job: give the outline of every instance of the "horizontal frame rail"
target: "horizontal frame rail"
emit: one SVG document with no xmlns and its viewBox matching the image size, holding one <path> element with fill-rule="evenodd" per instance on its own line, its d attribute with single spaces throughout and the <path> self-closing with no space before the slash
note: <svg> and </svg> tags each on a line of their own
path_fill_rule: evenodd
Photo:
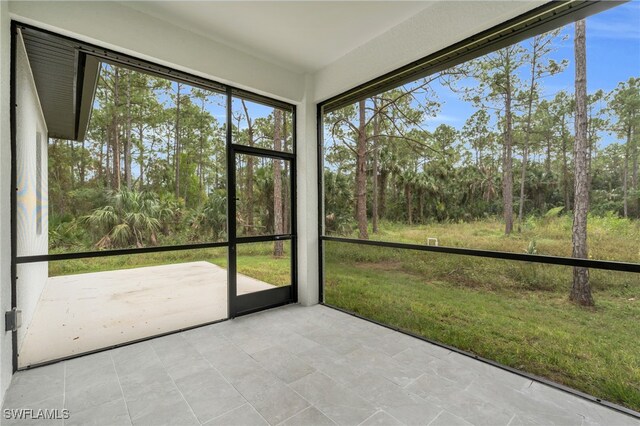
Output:
<svg viewBox="0 0 640 426">
<path fill-rule="evenodd" d="M 581 267 L 606 270 L 627 272 L 640 273 L 640 264 L 636 263 L 586 259 L 518 253 L 442 246 L 428 246 L 415 244 L 391 242 L 366 240 L 361 240 L 339 237 L 321 236 L 320 240 L 381 247 L 419 251 L 471 256 L 498 259 L 548 264 Z"/>
<path fill-rule="evenodd" d="M 260 95 L 247 91 L 241 89 L 233 88 L 232 91 L 232 95 L 234 98 L 243 99 L 254 102 L 271 107 L 277 108 L 287 112 L 292 112 L 295 110 L 291 104 L 274 99 L 270 98 L 266 98 Z"/>
<path fill-rule="evenodd" d="M 291 161 L 295 159 L 295 154 L 290 152 L 282 151 L 278 151 L 262 148 L 255 147 L 244 145 L 237 144 L 233 143 L 232 146 L 234 153 L 264 157 L 275 159 L 279 159 L 287 161 Z"/>
<path fill-rule="evenodd" d="M 294 239 L 293 235 L 289 234 L 280 234 L 276 235 L 251 236 L 241 237 L 236 237 L 236 244 L 238 244 L 264 242 L 282 241 Z"/>
<path fill-rule="evenodd" d="M 228 247 L 230 242 L 218 242 L 214 243 L 205 243 L 182 245 L 178 245 L 154 247 L 149 247 L 126 249 L 106 250 L 86 252 L 66 253 L 26 256 L 19 256 L 15 259 L 17 264 L 21 264 L 51 261 L 72 260 L 77 259 L 103 257 L 163 252 L 202 249 L 209 248 Z"/>
</svg>

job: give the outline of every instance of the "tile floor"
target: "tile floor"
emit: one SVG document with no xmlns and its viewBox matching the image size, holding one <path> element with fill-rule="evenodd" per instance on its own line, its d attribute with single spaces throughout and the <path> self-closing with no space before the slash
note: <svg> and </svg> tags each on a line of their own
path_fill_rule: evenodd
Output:
<svg viewBox="0 0 640 426">
<path fill-rule="evenodd" d="M 3 420 L 1 424 L 130 425 L 334 425 L 552 425 L 640 425 L 636 419 L 480 362 L 323 306 L 305 307 L 292 305 L 213 325 L 15 374 L 4 402 L 4 408 L 69 409 L 70 419 L 32 422 Z"/>
</svg>

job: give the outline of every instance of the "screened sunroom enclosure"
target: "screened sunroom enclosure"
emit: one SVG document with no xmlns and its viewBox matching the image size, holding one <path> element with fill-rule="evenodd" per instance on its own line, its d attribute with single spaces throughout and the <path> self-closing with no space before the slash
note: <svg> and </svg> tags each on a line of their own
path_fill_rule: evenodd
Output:
<svg viewBox="0 0 640 426">
<path fill-rule="evenodd" d="M 319 104 L 319 150 L 321 269 L 323 300 L 325 304 L 414 335 L 444 344 L 606 399 L 614 394 L 619 403 L 638 409 L 640 377 L 634 372 L 640 364 L 637 354 L 638 328 L 628 326 L 639 318 L 634 306 L 640 286 L 638 168 L 640 139 L 635 135 L 640 111 L 640 46 L 637 37 L 619 39 L 604 30 L 627 14 L 630 22 L 640 22 L 638 5 L 609 3 L 575 4 L 554 3 L 364 84 Z M 616 40 L 616 49 L 603 41 L 606 36 Z"/>
<path fill-rule="evenodd" d="M 352 3 L 282 2 L 278 13 L 261 1 L 241 21 L 234 2 L 134 2 L 60 3 L 60 9 L 15 3 L 11 18 L 11 288 L 11 309 L 6 315 L 14 378 L 4 407 L 37 405 L 54 397 L 25 397 L 40 373 L 65 408 L 79 376 L 87 377 L 86 387 L 99 390 L 101 376 L 88 378 L 94 362 L 114 386 L 99 407 L 117 401 L 123 423 L 235 423 L 459 424 L 635 424 L 640 417 L 640 304 L 640 32 L 640 9 L 635 2 L 572 1 L 543 3 L 397 2 Z M 66 20 L 77 6 L 89 19 L 141 21 L 140 30 L 115 31 Z M 97 416 L 97 402 L 89 401 L 78 410 L 89 421 Z M 224 31 L 237 40 L 216 44 Z M 281 33 L 288 21 L 296 35 Z M 262 33 L 262 14 L 271 25 Z"/>
<path fill-rule="evenodd" d="M 33 28 L 15 25 L 16 80 L 16 218 L 17 308 L 22 311 L 23 326 L 17 331 L 18 367 L 22 368 L 217 321 L 255 310 L 295 301 L 295 182 L 295 110 L 292 106 L 141 62 Z"/>
</svg>

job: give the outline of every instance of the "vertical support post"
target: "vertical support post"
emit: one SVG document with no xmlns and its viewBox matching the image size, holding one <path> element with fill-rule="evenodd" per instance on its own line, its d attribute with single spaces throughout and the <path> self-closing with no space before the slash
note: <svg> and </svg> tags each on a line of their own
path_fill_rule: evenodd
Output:
<svg viewBox="0 0 640 426">
<path fill-rule="evenodd" d="M 11 70 L 10 83 L 10 120 L 11 142 L 11 198 L 10 202 L 11 215 L 10 219 L 11 223 L 11 297 L 11 306 L 12 310 L 17 309 L 17 206 L 17 164 L 16 154 L 17 150 L 16 143 L 16 69 L 17 26 L 14 20 L 11 23 L 11 55 L 10 66 Z M 18 370 L 18 351 L 17 330 L 12 330 L 12 369 L 14 373 Z"/>
<path fill-rule="evenodd" d="M 312 75 L 306 76 L 305 96 L 297 109 L 298 132 L 298 142 L 296 152 L 297 163 L 296 168 L 297 192 L 298 196 L 297 201 L 298 210 L 303 213 L 297 216 L 298 282 L 298 300 L 303 305 L 313 305 L 319 302 L 318 234 L 318 192 L 317 158 L 316 151 L 317 147 L 316 106 L 313 100 L 314 88 Z"/>
<path fill-rule="evenodd" d="M 291 298 L 293 303 L 298 303 L 298 260 L 298 236 L 297 231 L 298 227 L 297 220 L 297 169 L 296 165 L 298 161 L 297 154 L 297 108 L 294 106 L 292 113 L 292 151 L 296 159 L 290 162 L 290 173 L 289 177 L 290 181 L 290 210 L 291 214 L 290 221 L 290 233 L 292 236 L 290 249 L 291 251 Z"/>
<path fill-rule="evenodd" d="M 318 105 L 316 111 L 317 152 L 316 150 L 317 160 L 317 201 L 318 219 L 317 218 L 318 239 L 318 303 L 324 303 L 324 242 L 321 238 L 324 233 L 324 217 L 325 219 L 323 196 L 324 196 L 323 181 L 324 177 L 323 168 L 324 155 L 323 118 L 323 109 L 321 105 Z"/>
<path fill-rule="evenodd" d="M 236 229 L 236 178 L 235 155 L 232 138 L 233 134 L 232 129 L 232 101 L 233 97 L 232 90 L 229 86 L 226 91 L 226 143 L 227 165 L 227 237 L 229 242 L 227 267 L 228 277 L 228 317 L 233 319 L 236 315 L 235 298 L 237 293 L 236 288 L 237 288 Z"/>
</svg>

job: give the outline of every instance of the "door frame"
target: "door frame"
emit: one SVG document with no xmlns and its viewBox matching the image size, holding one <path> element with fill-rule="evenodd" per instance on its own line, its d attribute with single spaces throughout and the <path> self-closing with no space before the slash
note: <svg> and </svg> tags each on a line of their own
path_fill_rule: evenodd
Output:
<svg viewBox="0 0 640 426">
<path fill-rule="evenodd" d="M 297 303 L 298 298 L 297 277 L 297 229 L 296 166 L 296 108 L 292 105 L 282 109 L 292 113 L 292 152 L 279 151 L 242 145 L 233 143 L 232 105 L 235 92 L 228 88 L 227 93 L 227 122 L 226 126 L 227 150 L 227 208 L 228 258 L 227 266 L 228 276 L 228 317 L 232 318 L 266 309 L 291 303 Z M 236 159 L 239 154 L 285 161 L 289 163 L 290 206 L 290 230 L 289 234 L 237 237 L 237 198 Z M 291 273 L 290 285 L 241 295 L 237 295 L 237 246 L 243 244 L 271 241 L 290 241 Z M 234 97 L 255 101 L 243 96 Z"/>
</svg>

